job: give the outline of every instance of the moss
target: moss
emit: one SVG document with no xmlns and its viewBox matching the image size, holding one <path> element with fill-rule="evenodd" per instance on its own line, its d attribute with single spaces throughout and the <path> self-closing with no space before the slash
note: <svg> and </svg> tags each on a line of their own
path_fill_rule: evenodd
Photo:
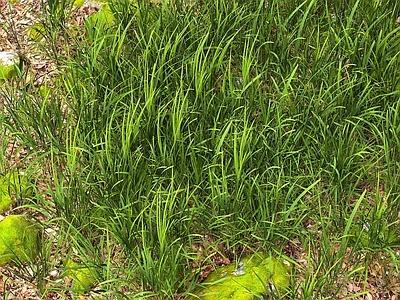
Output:
<svg viewBox="0 0 400 300">
<path fill-rule="evenodd" d="M 211 273 L 203 284 L 205 288 L 196 290 L 194 294 L 201 299 L 212 300 L 221 299 L 235 299 L 250 300 L 265 293 L 266 289 L 272 286 L 278 291 L 283 294 L 288 290 L 290 286 L 291 266 L 288 262 L 283 260 L 274 258 L 268 255 L 262 253 L 258 253 L 244 258 L 237 264 L 231 264 L 225 267 L 220 268 Z M 197 299 L 194 296 L 187 299 Z"/>
<path fill-rule="evenodd" d="M 43 24 L 41 23 L 37 23 L 30 26 L 29 25 L 28 34 L 29 39 L 36 41 L 41 41 L 45 36 L 46 30 Z"/>
<path fill-rule="evenodd" d="M 78 8 L 82 7 L 85 2 L 85 0 L 76 0 L 73 2 L 73 6 L 77 7 Z"/>
<path fill-rule="evenodd" d="M 0 265 L 8 263 L 17 260 L 23 262 L 32 261 L 38 252 L 38 246 L 39 236 L 37 228 L 29 221 L 20 215 L 9 215 L 0 222 Z"/>
<path fill-rule="evenodd" d="M 65 263 L 65 275 L 71 279 L 73 283 L 73 292 L 78 295 L 84 294 L 89 291 L 95 285 L 96 281 L 96 269 L 93 267 L 89 267 L 84 264 L 81 264 L 71 259 L 67 259 Z"/>
</svg>

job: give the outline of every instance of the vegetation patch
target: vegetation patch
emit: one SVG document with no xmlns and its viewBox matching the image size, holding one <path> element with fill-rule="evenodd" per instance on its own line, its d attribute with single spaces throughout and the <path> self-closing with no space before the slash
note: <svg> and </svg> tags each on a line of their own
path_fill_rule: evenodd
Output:
<svg viewBox="0 0 400 300">
<path fill-rule="evenodd" d="M 35 200 L 12 204 L 13 212 L 30 214 L 45 227 L 41 260 L 29 264 L 40 299 L 53 293 L 60 297 L 70 297 L 72 290 L 66 281 L 59 279 L 63 256 L 78 257 L 84 274 L 70 273 L 74 286 L 87 294 L 101 288 L 107 298 L 180 299 L 189 295 L 196 297 L 199 287 L 212 289 L 198 297 L 210 295 L 226 281 L 235 289 L 226 291 L 227 295 L 298 299 L 394 299 L 399 295 L 400 211 L 400 90 L 400 41 L 400 4 L 398 0 L 378 1 L 359 1 L 274 0 L 110 1 L 100 5 L 87 1 L 79 8 L 68 1 L 42 1 L 37 20 L 46 30 L 46 39 L 29 41 L 31 48 L 42 49 L 43 61 L 52 61 L 52 67 L 36 65 L 36 55 L 18 50 L 26 68 L 17 77 L 3 82 L 0 93 L 0 170 L 9 170 L 14 166 L 35 172 Z M 254 290 L 244 295 L 232 273 L 240 271 L 248 253 L 277 253 L 291 261 L 295 270 L 287 287 L 287 276 L 281 281 L 275 277 L 285 267 L 272 257 L 263 257 L 248 273 L 262 276 Z M 25 42 L 12 34 L 21 29 L 12 14 L 4 21 L 9 33 L 0 35 L 15 44 Z M 24 197 L 22 185 L 6 184 L 2 192 L 7 210 L 9 200 Z M 218 282 L 210 270 L 228 265 L 229 272 Z M 91 266 L 97 266 L 95 277 L 98 281 L 92 289 Z M 90 277 L 83 286 L 74 277 Z M 6 11 L 0 1 L 0 16 Z M 21 36 L 26 37 L 26 25 Z"/>
<path fill-rule="evenodd" d="M 29 39 L 36 41 L 40 41 L 45 38 L 46 29 L 42 23 L 37 23 L 30 26 L 29 25 L 28 34 Z"/>
<path fill-rule="evenodd" d="M 288 290 L 290 285 L 292 268 L 291 264 L 287 261 L 282 259 L 278 259 L 262 253 L 257 253 L 242 259 L 237 263 L 234 263 L 224 267 L 219 268 L 209 275 L 203 284 L 204 288 L 196 292 L 196 297 L 190 297 L 187 299 L 206 299 L 210 300 L 215 299 L 255 299 L 263 294 L 267 294 L 284 295 Z"/>
<path fill-rule="evenodd" d="M 13 261 L 22 262 L 32 262 L 38 253 L 39 241 L 39 237 L 37 228 L 35 228 L 34 224 L 27 220 L 24 216 L 18 215 L 9 215 L 0 222 L 0 264 L 5 264 Z"/>
<path fill-rule="evenodd" d="M 96 13 L 90 16 L 87 21 L 88 25 L 95 27 L 93 28 L 98 28 L 102 30 L 106 30 L 112 27 L 115 23 L 115 19 L 112 11 L 108 3 L 103 3 L 100 7 L 99 11 Z"/>
<path fill-rule="evenodd" d="M 71 259 L 67 259 L 65 263 L 65 272 L 63 276 L 67 276 L 72 281 L 72 285 L 73 293 L 77 295 L 77 296 L 85 293 L 89 291 L 96 284 L 97 280 L 96 274 L 98 273 L 94 267 L 89 267 L 84 264 L 81 264 Z"/>
<path fill-rule="evenodd" d="M 12 171 L 12 172 L 8 173 L 0 178 L 0 214 L 4 211 L 9 209 L 11 205 L 18 199 L 20 199 L 32 196 L 33 189 L 26 176 L 22 173 Z"/>
</svg>

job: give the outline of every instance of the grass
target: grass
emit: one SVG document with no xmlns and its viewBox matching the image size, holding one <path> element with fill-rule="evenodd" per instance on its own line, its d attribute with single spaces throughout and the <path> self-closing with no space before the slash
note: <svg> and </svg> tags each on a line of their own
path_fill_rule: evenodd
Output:
<svg viewBox="0 0 400 300">
<path fill-rule="evenodd" d="M 253 250 L 290 256 L 288 248 L 297 248 L 291 259 L 296 265 L 293 286 L 287 297 L 303 299 L 333 299 L 362 296 L 368 293 L 371 270 L 369 264 L 384 255 L 397 273 L 399 264 L 399 184 L 400 28 L 396 21 L 400 11 L 398 1 L 335 1 L 331 4 L 318 1 L 242 1 L 210 0 L 155 4 L 141 0 L 136 3 L 121 1 L 109 3 L 115 19 L 112 26 L 89 18 L 84 28 L 67 27 L 66 2 L 51 1 L 44 13 L 49 41 L 48 54 L 59 66 L 59 74 L 51 85 L 51 96 L 42 95 L 34 88 L 18 91 L 18 80 L 2 87 L 6 110 L 1 113 L 1 147 L 4 154 L 8 139 L 30 149 L 25 163 L 34 180 L 47 184 L 47 191 L 38 191 L 35 200 L 26 205 L 37 214 L 46 215 L 43 227 L 57 228 L 57 237 L 47 236 L 43 242 L 43 267 L 58 268 L 61 260 L 71 257 L 96 268 L 97 285 L 94 292 L 105 298 L 160 299 L 182 298 L 194 291 L 206 266 L 218 266 L 222 256 L 232 261 Z M 50 279 L 42 269 L 37 275 L 43 297 L 52 291 L 65 295 L 68 287 Z M 349 281 L 358 283 L 362 290 L 351 294 L 342 294 Z M 6 157 L 0 156 L 1 171 L 10 169 Z M 57 255 L 49 255 L 52 247 Z"/>
</svg>

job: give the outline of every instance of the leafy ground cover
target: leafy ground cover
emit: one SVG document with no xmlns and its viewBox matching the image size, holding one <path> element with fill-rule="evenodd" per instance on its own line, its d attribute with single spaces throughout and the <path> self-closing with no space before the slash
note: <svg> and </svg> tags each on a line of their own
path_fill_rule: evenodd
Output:
<svg viewBox="0 0 400 300">
<path fill-rule="evenodd" d="M 18 198 L 10 214 L 24 213 L 35 219 L 42 231 L 40 256 L 32 262 L 2 268 L 3 297 L 7 299 L 7 289 L 21 282 L 31 281 L 39 298 L 97 297 L 107 299 L 182 299 L 192 295 L 214 268 L 234 262 L 255 252 L 264 252 L 291 262 L 295 266 L 290 287 L 282 299 L 395 299 L 399 296 L 400 224 L 399 180 L 400 152 L 400 4 L 396 1 L 348 1 L 282 0 L 262 1 L 218 0 L 159 2 L 121 0 L 104 4 L 99 10 L 102 14 L 90 18 L 87 6 L 75 7 L 69 1 L 47 1 L 36 19 L 32 45 L 45 54 L 52 76 L 36 76 L 28 53 L 20 52 L 24 64 L 17 77 L 1 85 L 0 140 L 0 172 L 6 174 L 12 169 L 23 169 L 25 176 L 32 179 L 33 196 Z M 16 41 L 22 40 L 13 22 L 3 22 L 5 30 Z M 265 284 L 266 295 L 277 298 L 269 284 Z M 18 3 L 2 6 L 12 10 Z"/>
</svg>

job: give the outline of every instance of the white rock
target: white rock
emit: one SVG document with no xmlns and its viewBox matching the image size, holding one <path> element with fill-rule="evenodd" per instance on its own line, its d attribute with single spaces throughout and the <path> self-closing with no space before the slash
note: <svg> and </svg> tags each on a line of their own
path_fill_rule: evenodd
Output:
<svg viewBox="0 0 400 300">
<path fill-rule="evenodd" d="M 17 53 L 13 52 L 0 52 L 0 65 L 5 66 L 19 65 L 19 56 Z"/>
<path fill-rule="evenodd" d="M 20 59 L 18 54 L 14 52 L 0 52 L 0 81 L 14 76 L 16 75 L 15 71 L 20 62 Z"/>
</svg>

